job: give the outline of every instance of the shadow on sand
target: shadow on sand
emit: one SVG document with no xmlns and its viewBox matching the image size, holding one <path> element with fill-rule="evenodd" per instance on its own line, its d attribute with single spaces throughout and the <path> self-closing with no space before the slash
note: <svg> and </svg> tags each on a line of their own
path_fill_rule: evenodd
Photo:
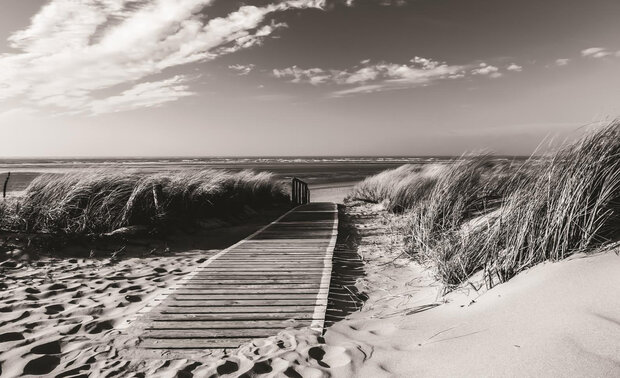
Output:
<svg viewBox="0 0 620 378">
<path fill-rule="evenodd" d="M 365 275 L 362 259 L 357 250 L 361 237 L 358 231 L 355 227 L 351 216 L 343 205 L 338 205 L 339 218 L 338 235 L 334 252 L 332 274 L 328 299 L 328 304 L 325 321 L 325 327 L 328 327 L 341 320 L 350 314 L 360 309 L 364 302 L 368 298 L 366 294 L 359 291 L 355 285 L 356 281 Z"/>
</svg>

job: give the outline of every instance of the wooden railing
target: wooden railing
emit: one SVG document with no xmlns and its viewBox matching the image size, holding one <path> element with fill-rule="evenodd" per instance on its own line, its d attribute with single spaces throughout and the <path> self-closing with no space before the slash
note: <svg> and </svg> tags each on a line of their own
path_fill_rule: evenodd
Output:
<svg viewBox="0 0 620 378">
<path fill-rule="evenodd" d="M 296 178 L 292 178 L 291 196 L 291 200 L 293 204 L 298 205 L 306 204 L 310 202 L 310 191 L 306 183 Z"/>
<path fill-rule="evenodd" d="M 6 198 L 7 187 L 8 185 L 9 179 L 11 174 L 12 173 L 8 172 L 3 185 L 3 199 Z"/>
</svg>

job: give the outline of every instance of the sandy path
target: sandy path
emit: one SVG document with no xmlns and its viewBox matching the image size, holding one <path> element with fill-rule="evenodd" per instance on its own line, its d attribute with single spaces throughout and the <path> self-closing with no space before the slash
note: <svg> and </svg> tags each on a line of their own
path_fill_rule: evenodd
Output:
<svg viewBox="0 0 620 378">
<path fill-rule="evenodd" d="M 358 181 L 347 181 L 343 182 L 334 182 L 319 184 L 312 184 L 309 186 L 311 191 L 311 198 L 312 202 L 332 202 L 342 204 L 345 198 Z"/>
</svg>

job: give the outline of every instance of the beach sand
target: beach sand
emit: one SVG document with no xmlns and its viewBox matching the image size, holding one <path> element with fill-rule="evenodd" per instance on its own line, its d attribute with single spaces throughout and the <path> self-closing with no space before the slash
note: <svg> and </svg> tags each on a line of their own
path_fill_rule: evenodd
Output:
<svg viewBox="0 0 620 378">
<path fill-rule="evenodd" d="M 242 225 L 230 225 L 203 231 L 200 238 L 190 235 L 171 236 L 165 240 L 155 239 L 144 245 L 139 244 L 131 245 L 115 258 L 99 250 L 92 250 L 96 257 L 45 256 L 34 258 L 22 254 L 0 263 L 0 359 L 0 377 L 13 377 L 30 374 L 51 376 L 71 372 L 76 374 L 90 372 L 96 377 L 115 372 L 124 377 L 133 362 L 120 357 L 120 351 L 135 344 L 136 340 L 126 337 L 118 328 L 128 319 L 132 318 L 148 303 L 191 271 L 203 261 L 224 248 L 245 237 L 277 217 L 283 210 L 275 210 L 252 218 Z M 15 243 L 14 238 L 4 235 L 4 245 Z M 71 253 L 80 248 L 75 246 L 62 252 Z"/>
<path fill-rule="evenodd" d="M 480 377 L 497 376 L 620 376 L 620 257 L 613 251 L 586 256 L 579 255 L 560 262 L 541 264 L 490 290 L 483 289 L 477 281 L 445 296 L 431 271 L 414 262 L 403 253 L 402 241 L 395 234 L 391 215 L 377 205 L 357 205 L 343 209 L 357 230 L 350 244 L 363 262 L 364 271 L 348 288 L 366 299 L 363 307 L 327 329 L 324 335 L 308 330 L 285 330 L 270 338 L 254 340 L 233 351 L 183 359 L 165 358 L 132 360 L 122 351 L 135 343 L 115 327 L 136 313 L 149 301 L 219 249 L 190 250 L 147 258 L 131 257 L 121 260 L 77 258 L 70 259 L 44 258 L 30 265 L 9 260 L 2 267 L 4 289 L 0 297 L 0 363 L 3 377 L 40 373 L 54 376 L 63 372 L 92 372 L 94 376 L 115 373 L 121 376 L 195 377 L 248 375 L 270 377 L 389 377 L 436 376 Z"/>
<path fill-rule="evenodd" d="M 346 346 L 351 362 L 350 370 L 345 373 L 363 377 L 394 376 L 462 376 L 466 377 L 497 376 L 620 376 L 620 260 L 618 249 L 591 255 L 577 255 L 560 262 L 542 264 L 520 274 L 508 282 L 487 291 L 483 288 L 478 291 L 469 285 L 446 296 L 441 296 L 441 287 L 429 271 L 402 255 L 397 240 L 390 237 L 389 222 L 381 221 L 381 215 L 387 218 L 391 216 L 375 207 L 363 206 L 352 211 L 380 214 L 379 218 L 365 227 L 370 230 L 360 246 L 360 252 L 366 261 L 366 277 L 358 283 L 370 296 L 363 309 L 329 329 L 325 336 L 327 347 Z"/>
<path fill-rule="evenodd" d="M 334 182 L 315 184 L 310 184 L 309 186 L 311 193 L 311 200 L 314 202 L 332 202 L 340 204 L 344 203 L 345 198 L 358 181 L 332 181 Z"/>
</svg>

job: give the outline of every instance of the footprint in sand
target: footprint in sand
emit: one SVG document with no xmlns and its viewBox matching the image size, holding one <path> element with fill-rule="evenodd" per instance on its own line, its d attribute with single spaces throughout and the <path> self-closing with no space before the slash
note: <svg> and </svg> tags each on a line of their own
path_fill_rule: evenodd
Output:
<svg viewBox="0 0 620 378">
<path fill-rule="evenodd" d="M 319 346 L 313 347 L 308 350 L 308 354 L 311 358 L 315 359 L 320 366 L 328 368 L 332 367 L 341 367 L 347 365 L 351 363 L 351 359 L 347 353 L 345 347 L 331 346 Z"/>
<path fill-rule="evenodd" d="M 8 333 L 0 334 L 0 342 L 5 342 L 23 340 L 24 336 L 19 332 L 6 332 Z"/>
<path fill-rule="evenodd" d="M 325 352 L 323 348 L 321 347 L 313 347 L 308 350 L 308 354 L 311 358 L 315 359 L 320 366 L 328 368 L 331 367 L 322 361 L 324 356 L 325 356 Z"/>
<path fill-rule="evenodd" d="M 112 322 L 110 321 L 94 321 L 89 323 L 84 327 L 86 332 L 90 334 L 95 334 L 100 333 L 106 330 L 109 330 L 113 328 Z"/>
<path fill-rule="evenodd" d="M 295 378 L 303 378 L 303 376 L 299 373 L 292 367 L 288 367 L 283 373 L 286 377 Z"/>
<path fill-rule="evenodd" d="M 75 334 L 80 330 L 81 326 L 81 324 L 78 324 L 64 333 L 59 333 L 62 335 L 71 335 Z"/>
<path fill-rule="evenodd" d="M 226 361 L 224 364 L 220 365 L 216 368 L 217 373 L 221 375 L 230 374 L 234 373 L 234 372 L 238 371 L 239 367 L 240 366 L 236 363 L 231 361 Z"/>
<path fill-rule="evenodd" d="M 53 304 L 55 305 L 50 305 L 45 307 L 46 311 L 45 310 L 45 314 L 50 315 L 58 314 L 60 312 L 64 310 L 64 306 L 57 304 Z"/>
<path fill-rule="evenodd" d="M 130 286 L 120 290 L 119 292 L 121 293 L 125 293 L 129 291 L 134 291 L 143 289 L 142 288 L 142 286 L 138 285 L 134 285 Z"/>
<path fill-rule="evenodd" d="M 254 364 L 251 371 L 257 374 L 265 374 L 270 372 L 273 370 L 271 366 L 270 365 L 269 361 L 264 361 L 255 363 Z"/>
<path fill-rule="evenodd" d="M 60 358 L 56 356 L 45 355 L 38 358 L 32 360 L 27 363 L 23 371 L 23 375 L 42 375 L 47 374 L 53 371 L 60 363 Z"/>
<path fill-rule="evenodd" d="M 63 284 L 57 283 L 53 284 L 48 287 L 48 290 L 53 291 L 59 290 L 63 290 L 67 288 L 67 286 Z"/>
<path fill-rule="evenodd" d="M 43 344 L 38 345 L 34 347 L 30 350 L 30 353 L 37 354 L 45 354 L 43 355 L 52 354 L 57 354 L 61 353 L 61 345 L 59 340 L 55 340 L 57 341 L 54 341 Z"/>
<path fill-rule="evenodd" d="M 29 287 L 25 289 L 26 292 L 30 294 L 37 294 L 41 293 L 41 291 L 35 288 Z"/>
<path fill-rule="evenodd" d="M 138 302 L 140 302 L 142 300 L 140 295 L 126 295 L 125 298 L 128 301 L 133 303 Z"/>
</svg>

